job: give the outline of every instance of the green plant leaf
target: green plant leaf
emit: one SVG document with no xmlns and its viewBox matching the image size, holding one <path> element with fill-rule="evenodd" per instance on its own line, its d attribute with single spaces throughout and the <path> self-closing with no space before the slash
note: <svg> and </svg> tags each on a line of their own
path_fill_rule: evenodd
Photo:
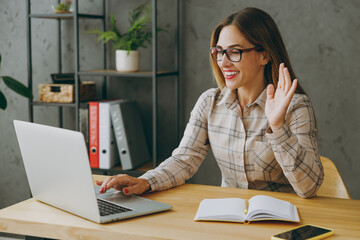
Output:
<svg viewBox="0 0 360 240">
<path fill-rule="evenodd" d="M 104 40 L 103 43 L 112 42 L 112 49 L 117 51 L 117 49 L 130 51 L 133 50 L 137 50 L 142 47 L 142 48 L 146 48 L 148 44 L 151 45 L 152 41 L 152 28 L 151 24 L 152 20 L 152 6 L 148 3 L 144 3 L 129 12 L 129 19 L 130 26 L 128 30 L 122 34 L 117 30 L 116 25 L 116 20 L 113 14 L 110 14 L 111 18 L 111 26 L 110 31 L 104 32 L 100 30 L 96 30 L 88 31 L 88 33 L 97 34 L 98 36 L 98 41 Z M 168 32 L 165 30 L 157 27 L 157 31 L 161 31 Z"/>
<path fill-rule="evenodd" d="M 117 37 L 117 38 L 121 38 L 122 37 L 121 33 L 117 30 L 116 25 L 116 20 L 113 14 L 111 14 L 111 31 L 115 33 Z"/>
<path fill-rule="evenodd" d="M 63 11 L 69 11 L 70 7 L 71 7 L 71 3 L 60 3 L 56 8 L 56 10 Z"/>
<path fill-rule="evenodd" d="M 7 101 L 3 93 L 0 91 L 0 109 L 1 109 L 5 110 L 7 106 Z"/>
<path fill-rule="evenodd" d="M 31 90 L 25 86 L 25 85 L 9 76 L 2 76 L 4 82 L 7 86 L 8 87 L 15 92 L 21 95 L 22 96 L 27 97 L 25 98 L 33 99 L 33 96 Z"/>
</svg>

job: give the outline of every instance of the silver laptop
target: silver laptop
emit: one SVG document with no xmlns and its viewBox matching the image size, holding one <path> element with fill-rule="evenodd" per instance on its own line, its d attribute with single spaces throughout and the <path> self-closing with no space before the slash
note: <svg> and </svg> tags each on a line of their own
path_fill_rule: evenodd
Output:
<svg viewBox="0 0 360 240">
<path fill-rule="evenodd" d="M 92 176 L 86 145 L 82 133 L 74 131 L 16 120 L 14 120 L 14 125 L 31 191 L 34 198 L 40 201 L 74 214 L 98 223 L 103 223 L 144 215 L 171 209 L 171 205 L 166 204 L 137 196 L 127 196 L 122 193 L 113 189 L 104 194 L 98 194 L 99 186 L 94 186 Z"/>
</svg>

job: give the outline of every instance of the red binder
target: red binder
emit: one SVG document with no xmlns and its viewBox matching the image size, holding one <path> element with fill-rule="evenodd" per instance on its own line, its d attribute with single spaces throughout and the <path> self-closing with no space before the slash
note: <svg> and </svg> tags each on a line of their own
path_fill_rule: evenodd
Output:
<svg viewBox="0 0 360 240">
<path fill-rule="evenodd" d="M 90 164 L 91 168 L 99 168 L 99 103 L 97 102 L 89 102 L 89 154 Z"/>
</svg>

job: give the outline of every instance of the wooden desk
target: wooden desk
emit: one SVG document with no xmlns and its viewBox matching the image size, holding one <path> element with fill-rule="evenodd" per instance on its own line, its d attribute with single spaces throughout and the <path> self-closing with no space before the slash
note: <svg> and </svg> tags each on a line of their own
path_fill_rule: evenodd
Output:
<svg viewBox="0 0 360 240">
<path fill-rule="evenodd" d="M 295 194 L 270 192 L 229 188 L 191 184 L 187 184 L 167 191 L 146 194 L 142 196 L 173 205 L 173 209 L 169 211 L 107 224 L 97 224 L 39 202 L 33 199 L 29 199 L 4 209 L 0 210 L 0 231 L 10 233 L 59 239 L 270 239 L 270 235 L 304 224 L 313 224 L 334 229 L 335 235 L 329 239 L 355 239 L 360 237 L 360 200 L 319 197 L 312 199 L 302 199 Z M 194 222 L 193 218 L 202 199 L 207 198 L 220 198 L 231 197 L 248 198 L 260 194 L 268 195 L 289 201 L 298 207 L 301 220 L 301 224 L 271 221 L 255 222 L 248 224 L 216 222 Z"/>
</svg>

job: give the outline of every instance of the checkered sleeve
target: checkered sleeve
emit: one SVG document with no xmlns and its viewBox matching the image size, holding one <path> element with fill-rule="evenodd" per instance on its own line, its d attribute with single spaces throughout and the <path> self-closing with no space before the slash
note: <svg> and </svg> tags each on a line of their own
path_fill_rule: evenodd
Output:
<svg viewBox="0 0 360 240">
<path fill-rule="evenodd" d="M 266 133 L 266 134 L 270 141 L 276 159 L 283 170 L 284 174 L 287 178 L 295 191 L 301 198 L 309 198 L 314 196 L 322 183 L 324 176 L 323 169 L 318 151 L 316 122 L 313 108 L 309 99 L 306 95 L 295 94 L 289 108 L 286 118 L 286 122 L 281 128 L 276 130 L 272 133 Z"/>
<path fill-rule="evenodd" d="M 211 89 L 202 94 L 198 100 L 191 114 L 190 119 L 187 125 L 182 139 L 178 147 L 173 151 L 172 156 L 167 159 L 156 168 L 147 172 L 140 177 L 147 180 L 151 187 L 151 191 L 163 190 L 180 185 L 185 183 L 185 181 L 193 176 L 200 166 L 208 152 L 210 147 L 208 139 L 207 116 L 209 113 L 209 107 L 211 104 Z"/>
</svg>

